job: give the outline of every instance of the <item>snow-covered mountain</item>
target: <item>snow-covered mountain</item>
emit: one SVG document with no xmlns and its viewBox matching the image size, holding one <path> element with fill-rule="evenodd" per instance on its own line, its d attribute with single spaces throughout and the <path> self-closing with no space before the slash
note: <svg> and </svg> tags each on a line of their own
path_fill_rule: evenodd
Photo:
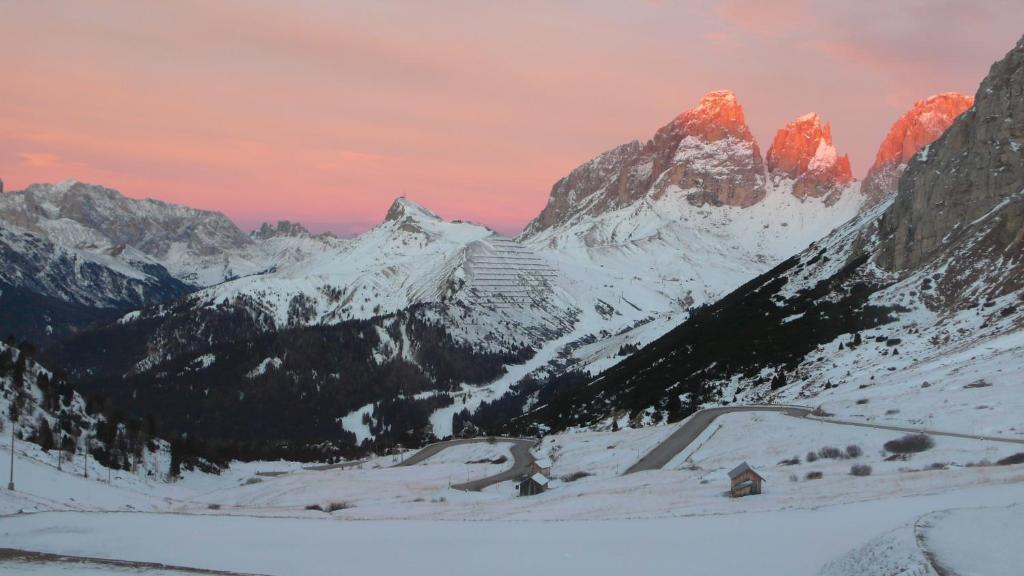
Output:
<svg viewBox="0 0 1024 576">
<path fill-rule="evenodd" d="M 835 152 L 829 127 L 811 113 L 780 130 L 768 154 L 767 167 L 745 121 L 742 107 L 730 91 L 716 91 L 705 95 L 697 106 L 674 119 L 646 143 L 633 142 L 611 150 L 586 163 L 554 185 L 547 207 L 522 233 L 519 240 L 550 261 L 573 285 L 587 287 L 574 293 L 635 307 L 650 315 L 679 314 L 690 307 L 713 300 L 823 236 L 858 213 L 865 202 L 850 174 L 848 160 Z"/>
<path fill-rule="evenodd" d="M 103 320 L 109 320 L 129 310 L 172 299 L 190 291 L 190 286 L 176 279 L 162 266 L 144 254 L 130 247 L 114 251 L 95 251 L 67 248 L 49 237 L 6 223 L 0 229 L 0 307 L 0 325 L 10 333 L 17 333 L 41 343 Z"/>
<path fill-rule="evenodd" d="M 534 422 L 556 427 L 595 423 L 623 410 L 640 419 L 658 420 L 667 413 L 678 417 L 704 404 L 746 401 L 855 402 L 866 405 L 864 388 L 881 387 L 870 394 L 888 403 L 856 410 L 871 413 L 889 408 L 928 415 L 906 398 L 942 393 L 944 410 L 959 410 L 961 418 L 983 425 L 986 410 L 1021 411 L 1020 394 L 1001 393 L 1000 407 L 978 405 L 979 388 L 1020 386 L 1011 376 L 1024 343 L 1024 241 L 1024 99 L 1024 39 L 1002 60 L 996 63 L 978 90 L 973 107 L 960 115 L 943 135 L 914 155 L 900 178 L 898 194 L 874 206 L 808 248 L 711 305 L 695 312 L 686 322 L 586 385 L 568 391 L 534 413 Z"/>
<path fill-rule="evenodd" d="M 830 127 L 816 114 L 806 114 L 779 130 L 765 159 L 747 126 L 742 107 L 730 91 L 715 91 L 655 133 L 651 141 L 626 143 L 582 165 L 554 185 L 548 205 L 517 239 L 503 238 L 482 225 L 446 220 L 405 198 L 396 199 L 379 225 L 353 238 L 314 235 L 299 224 L 282 221 L 245 235 L 222 215 L 149 200 L 132 200 L 105 188 L 73 182 L 38 186 L 0 196 L 0 220 L 54 254 L 24 257 L 19 289 L 107 314 L 84 316 L 74 327 L 105 319 L 115 310 L 121 319 L 61 344 L 61 353 L 82 363 L 74 368 L 89 377 L 129 377 L 150 383 L 190 362 L 203 362 L 254 338 L 270 337 L 277 355 L 221 360 L 227 373 L 249 374 L 267 362 L 289 374 L 287 331 L 335 325 L 344 334 L 375 324 L 379 341 L 372 349 L 373 371 L 399 361 L 429 379 L 437 376 L 414 359 L 432 343 L 417 341 L 427 332 L 409 333 L 410 325 L 430 324 L 452 348 L 475 358 L 514 358 L 516 362 L 483 387 L 474 370 L 454 369 L 466 377 L 462 384 L 421 385 L 416 401 L 436 408 L 430 420 L 437 435 L 450 434 L 454 414 L 500 400 L 510 390 L 522 396 L 524 381 L 540 381 L 576 370 L 599 372 L 673 328 L 697 307 L 710 303 L 822 237 L 863 210 L 867 200 L 833 142 Z M 364 437 L 372 433 L 363 423 L 385 398 L 366 397 L 367 405 L 335 404 L 355 411 L 342 418 L 346 427 Z M 55 271 L 47 284 L 35 278 L 37 270 Z M 451 402 L 437 406 L 437 392 L 451 393 Z M 303 364 L 318 379 L 327 367 Z M 61 269 L 44 263 L 62 258 L 71 262 Z M 9 252 L 28 254 L 23 241 Z M 118 353 L 94 355 L 97 345 Z"/>
<path fill-rule="evenodd" d="M 248 236 L 221 214 L 153 200 L 130 199 L 111 189 L 69 180 L 58 184 L 34 184 L 24 190 L 0 194 L 0 252 L 5 266 L 0 271 L 0 322 L 8 330 L 41 342 L 131 310 L 169 301 L 194 290 L 237 276 L 265 272 L 281 265 L 306 259 L 312 254 L 343 242 L 333 237 L 284 232 L 281 226 L 261 228 L 262 235 Z"/>
</svg>

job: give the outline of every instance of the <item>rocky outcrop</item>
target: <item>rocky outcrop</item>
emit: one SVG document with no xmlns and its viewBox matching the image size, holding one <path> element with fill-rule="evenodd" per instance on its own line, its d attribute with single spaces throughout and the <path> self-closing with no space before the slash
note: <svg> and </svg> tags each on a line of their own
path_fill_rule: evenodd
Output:
<svg viewBox="0 0 1024 576">
<path fill-rule="evenodd" d="M 311 236 L 310 231 L 300 223 L 286 220 L 281 220 L 274 224 L 264 222 L 258 230 L 254 231 L 251 235 L 254 239 L 261 240 L 277 237 L 294 237 L 298 238 Z"/>
<path fill-rule="evenodd" d="M 862 184 L 862 190 L 871 205 L 876 204 L 896 192 L 899 178 L 909 161 L 920 149 L 936 140 L 940 136 L 951 126 L 954 120 L 973 105 L 975 98 L 952 92 L 932 96 L 916 102 L 913 107 L 893 124 L 879 148 L 874 162 Z"/>
<path fill-rule="evenodd" d="M 746 207 L 758 202 L 765 197 L 764 167 L 760 151 L 745 121 L 743 110 L 732 92 L 723 90 L 707 93 L 695 108 L 685 112 L 657 131 L 653 138 L 645 143 L 634 141 L 615 148 L 582 165 L 554 185 L 547 205 L 538 217 L 526 227 L 524 238 L 565 222 L 577 216 L 598 214 L 626 206 L 646 197 L 657 198 L 672 190 L 682 191 L 690 204 Z"/>
<path fill-rule="evenodd" d="M 842 187 L 853 179 L 848 156 L 838 155 L 832 141 L 830 125 L 822 122 L 816 113 L 810 113 L 791 122 L 777 132 L 766 158 L 767 169 L 773 177 L 793 180 L 792 194 L 802 199 L 809 197 L 825 199 L 826 204 L 832 205 L 841 195 Z"/>
<path fill-rule="evenodd" d="M 994 64 L 978 90 L 973 108 L 962 114 L 940 138 L 913 156 L 900 180 L 896 198 L 879 223 L 881 245 L 876 261 L 883 269 L 904 275 L 927 266 L 935 269 L 939 278 L 939 291 L 948 302 L 981 296 L 994 297 L 1024 287 L 1024 270 L 1021 263 L 1024 252 L 1024 42 L 1024 38 L 1002 60 Z"/>
</svg>

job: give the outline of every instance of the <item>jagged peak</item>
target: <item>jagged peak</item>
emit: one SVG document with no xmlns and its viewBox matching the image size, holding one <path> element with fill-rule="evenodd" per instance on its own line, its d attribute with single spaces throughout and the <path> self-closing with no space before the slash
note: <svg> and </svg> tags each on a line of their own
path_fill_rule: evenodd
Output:
<svg viewBox="0 0 1024 576">
<path fill-rule="evenodd" d="M 770 172 L 794 178 L 799 178 L 809 174 L 817 175 L 820 182 L 846 183 L 853 179 L 847 155 L 839 155 L 833 143 L 830 124 L 822 121 L 819 114 L 812 112 L 803 115 L 779 129 L 768 151 L 766 158 L 767 167 Z"/>
<path fill-rule="evenodd" d="M 673 122 L 677 129 L 685 135 L 697 136 L 709 142 L 731 137 L 753 142 L 753 137 L 746 123 L 743 108 L 733 92 L 729 90 L 716 90 L 707 93 L 701 98 L 697 106 L 679 115 Z"/>
<path fill-rule="evenodd" d="M 974 104 L 974 97 L 954 92 L 945 92 L 916 101 L 910 109 L 894 122 L 880 146 L 875 159 L 874 167 L 893 162 L 905 164 L 924 146 L 934 141 L 952 124 L 953 120 Z"/>
<path fill-rule="evenodd" d="M 414 202 L 403 196 L 395 199 L 387 211 L 385 218 L 385 222 L 395 222 L 407 220 L 431 220 L 440 221 L 442 218 L 428 209 Z"/>
<path fill-rule="evenodd" d="M 937 139 L 953 124 L 954 120 L 974 105 L 974 97 L 954 92 L 945 92 L 919 100 L 905 113 L 894 122 L 879 147 L 873 164 L 864 180 L 862 191 L 873 205 L 888 196 L 895 193 L 899 176 L 906 165 L 917 152 Z"/>
<path fill-rule="evenodd" d="M 257 239 L 267 239 L 275 237 L 307 237 L 311 235 L 308 229 L 300 223 L 286 220 L 279 220 L 275 225 L 265 221 L 258 230 L 252 232 L 252 236 Z"/>
</svg>

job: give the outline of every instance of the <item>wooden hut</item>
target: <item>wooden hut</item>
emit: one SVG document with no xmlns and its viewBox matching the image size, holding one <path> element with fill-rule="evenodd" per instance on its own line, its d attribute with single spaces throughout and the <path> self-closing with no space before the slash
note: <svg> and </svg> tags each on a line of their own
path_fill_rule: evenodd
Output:
<svg viewBox="0 0 1024 576">
<path fill-rule="evenodd" d="M 516 487 L 520 496 L 530 496 L 543 493 L 547 488 L 550 481 L 547 477 L 540 473 L 536 473 L 520 482 Z"/>
<path fill-rule="evenodd" d="M 542 457 L 535 459 L 533 463 L 530 466 L 530 472 L 534 474 L 550 475 L 552 466 L 552 463 L 550 459 Z"/>
<path fill-rule="evenodd" d="M 729 476 L 731 484 L 730 494 L 734 497 L 740 497 L 750 495 L 761 494 L 764 478 L 754 470 L 745 462 L 744 462 L 729 472 Z"/>
</svg>

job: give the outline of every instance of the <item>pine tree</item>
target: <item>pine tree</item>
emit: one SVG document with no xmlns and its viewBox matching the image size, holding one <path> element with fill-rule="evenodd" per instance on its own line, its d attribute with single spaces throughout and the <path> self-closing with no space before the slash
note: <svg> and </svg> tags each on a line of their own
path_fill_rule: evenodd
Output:
<svg viewBox="0 0 1024 576">
<path fill-rule="evenodd" d="M 683 407 L 678 394 L 675 392 L 670 392 L 667 405 L 667 419 L 669 423 L 674 423 L 682 420 L 685 416 L 683 411 Z"/>
</svg>

